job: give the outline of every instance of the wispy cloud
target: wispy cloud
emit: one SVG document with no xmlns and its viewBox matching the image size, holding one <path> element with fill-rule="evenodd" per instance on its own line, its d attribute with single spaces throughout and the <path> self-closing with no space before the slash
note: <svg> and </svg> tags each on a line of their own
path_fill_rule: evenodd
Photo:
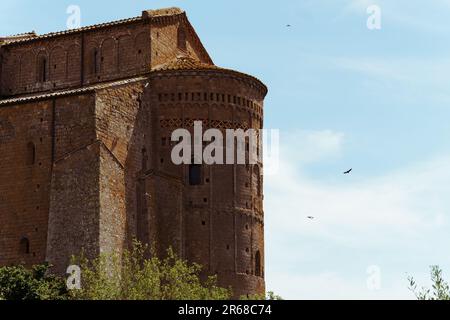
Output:
<svg viewBox="0 0 450 320">
<path fill-rule="evenodd" d="M 289 238 L 292 245 L 285 249 L 295 255 L 303 255 L 298 250 L 298 242 L 321 241 L 332 244 L 343 250 L 349 250 L 357 254 L 358 250 L 377 247 L 384 250 L 398 250 L 404 246 L 410 247 L 416 245 L 419 255 L 423 235 L 443 232 L 449 227 L 450 209 L 450 200 L 447 196 L 450 192 L 450 156 L 436 156 L 419 163 L 414 163 L 400 170 L 377 177 L 369 177 L 355 168 L 353 175 L 362 177 L 354 180 L 352 175 L 346 177 L 340 172 L 335 172 L 340 181 L 331 183 L 308 177 L 304 173 L 310 160 L 319 162 L 332 157 L 338 157 L 343 151 L 344 140 L 345 135 L 329 130 L 305 133 L 291 133 L 291 139 L 300 141 L 301 151 L 294 151 L 289 143 L 282 145 L 280 171 L 278 175 L 266 177 L 266 212 L 271 214 L 266 216 L 268 233 L 280 235 Z M 320 296 L 319 287 L 315 280 L 320 279 L 319 284 L 330 280 L 329 285 L 335 285 L 343 289 L 342 297 L 354 297 L 358 292 L 368 298 L 365 286 L 353 287 L 346 287 L 349 275 L 336 276 L 332 268 L 325 268 L 332 275 L 312 274 L 310 279 L 304 279 L 305 270 L 299 269 L 288 274 L 291 279 L 299 279 L 297 285 L 301 290 L 296 293 L 304 298 L 305 286 L 310 290 L 311 297 Z M 280 276 L 274 268 L 273 275 L 268 274 L 269 282 L 280 283 Z M 279 239 L 269 236 L 269 254 L 271 242 L 278 243 Z M 310 153 L 316 156 L 305 158 L 301 153 Z M 306 216 L 314 216 L 315 220 L 309 221 Z M 320 256 L 314 261 L 320 266 Z M 279 262 L 284 265 L 289 265 L 289 261 Z M 322 253 L 325 258 L 328 254 L 326 250 Z M 392 282 L 391 286 L 401 285 Z M 277 255 L 276 259 L 284 259 Z"/>
</svg>

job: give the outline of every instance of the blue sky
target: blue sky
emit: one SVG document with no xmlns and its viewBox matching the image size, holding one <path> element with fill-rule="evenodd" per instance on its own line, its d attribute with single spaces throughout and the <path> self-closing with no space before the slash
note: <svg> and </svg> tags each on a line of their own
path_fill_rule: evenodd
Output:
<svg viewBox="0 0 450 320">
<path fill-rule="evenodd" d="M 142 9 L 177 6 L 186 10 L 191 21 L 216 64 L 246 72 L 258 77 L 270 87 L 265 106 L 265 127 L 281 130 L 280 171 L 265 178 L 266 273 L 267 287 L 286 298 L 297 299 L 372 299 L 414 298 L 407 288 L 407 274 L 414 275 L 422 284 L 428 284 L 428 267 L 432 264 L 441 264 L 450 279 L 450 144 L 450 22 L 450 0 L 377 0 L 300 0 L 270 1 L 266 0 L 100 1 L 31 1 L 2 1 L 0 15 L 0 34 L 5 35 L 34 30 L 41 33 L 66 29 L 66 8 L 72 4 L 81 6 L 82 26 L 139 15 Z M 382 20 L 381 30 L 369 30 L 366 26 L 368 6 L 374 4 L 381 8 Z M 377 266 L 381 287 L 372 291 L 367 285 L 369 266 Z M 343 177 L 342 172 L 351 167 L 355 168 L 351 175 Z M 317 217 L 312 222 L 305 218 L 310 215 Z"/>
</svg>

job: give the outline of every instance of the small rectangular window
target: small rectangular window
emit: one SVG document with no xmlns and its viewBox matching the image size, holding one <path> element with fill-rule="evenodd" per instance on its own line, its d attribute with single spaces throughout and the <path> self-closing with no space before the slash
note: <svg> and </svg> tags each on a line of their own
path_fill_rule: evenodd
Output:
<svg viewBox="0 0 450 320">
<path fill-rule="evenodd" d="M 192 185 L 201 185 L 201 165 L 199 164 L 191 164 L 189 167 L 189 184 Z"/>
</svg>

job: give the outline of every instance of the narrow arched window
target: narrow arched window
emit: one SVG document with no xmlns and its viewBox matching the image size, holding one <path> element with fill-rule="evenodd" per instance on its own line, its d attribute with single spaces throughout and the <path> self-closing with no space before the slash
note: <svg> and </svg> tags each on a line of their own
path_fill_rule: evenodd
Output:
<svg viewBox="0 0 450 320">
<path fill-rule="evenodd" d="M 20 253 L 23 254 L 29 254 L 30 252 L 30 244 L 28 238 L 24 237 L 20 240 Z"/>
<path fill-rule="evenodd" d="M 255 255 L 255 275 L 257 276 L 261 276 L 261 255 L 259 250 L 258 250 Z"/>
<path fill-rule="evenodd" d="M 95 75 L 99 73 L 99 52 L 97 48 L 93 48 L 91 52 L 90 64 L 90 70 L 93 75 Z"/>
<path fill-rule="evenodd" d="M 47 63 L 47 58 L 44 56 L 40 56 L 38 60 L 38 81 L 41 82 L 45 82 L 48 80 L 47 77 L 48 72 Z"/>
<path fill-rule="evenodd" d="M 34 165 L 36 161 L 36 148 L 34 143 L 33 142 L 29 142 L 27 145 L 26 156 L 26 164 L 29 165 Z"/>
<path fill-rule="evenodd" d="M 199 164 L 190 164 L 189 167 L 189 184 L 192 185 L 201 185 L 201 165 Z"/>
</svg>

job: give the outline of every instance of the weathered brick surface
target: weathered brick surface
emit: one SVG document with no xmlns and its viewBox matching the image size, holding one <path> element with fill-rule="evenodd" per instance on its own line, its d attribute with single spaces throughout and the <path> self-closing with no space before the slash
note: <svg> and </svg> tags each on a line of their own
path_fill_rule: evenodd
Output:
<svg viewBox="0 0 450 320">
<path fill-rule="evenodd" d="M 174 165 L 171 160 L 171 134 L 174 129 L 185 128 L 193 132 L 193 120 L 202 120 L 204 128 L 231 129 L 263 128 L 263 103 L 267 88 L 256 79 L 240 73 L 215 67 L 183 12 L 175 8 L 155 11 L 144 11 L 142 17 L 61 34 L 20 40 L 0 46 L 1 68 L 0 135 L 0 265 L 23 262 L 28 265 L 48 260 L 56 266 L 55 271 L 63 274 L 71 255 L 84 251 L 91 258 L 101 252 L 122 251 L 135 238 L 151 245 L 162 256 L 170 246 L 183 258 L 203 265 L 203 275 L 217 274 L 220 285 L 233 287 L 236 296 L 264 291 L 264 236 L 261 163 L 253 165 L 201 165 L 201 185 L 189 185 L 189 165 Z M 29 240 L 29 250 L 24 250 L 24 238 Z"/>
<path fill-rule="evenodd" d="M 50 179 L 52 163 L 51 133 L 52 115 L 52 101 L 9 106 L 0 110 L 0 264 L 4 265 L 16 262 L 35 263 L 45 259 L 45 253 L 47 233 L 47 226 L 49 205 Z M 22 254 L 19 244 L 22 237 L 30 240 L 30 249 L 29 254 Z M 34 163 L 29 161 L 31 154 L 28 145 L 32 143 L 35 147 L 35 158 Z"/>
</svg>

